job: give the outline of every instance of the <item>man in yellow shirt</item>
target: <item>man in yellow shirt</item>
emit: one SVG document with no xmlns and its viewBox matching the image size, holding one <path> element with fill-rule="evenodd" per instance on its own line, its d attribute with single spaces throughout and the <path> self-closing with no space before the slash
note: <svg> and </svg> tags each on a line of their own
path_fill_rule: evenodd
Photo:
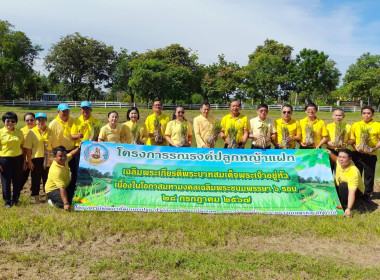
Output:
<svg viewBox="0 0 380 280">
<path fill-rule="evenodd" d="M 362 121 L 356 122 L 352 125 L 351 131 L 351 135 L 350 139 L 349 144 L 352 144 L 355 150 L 353 153 L 353 161 L 359 170 L 362 175 L 364 169 L 364 179 L 365 191 L 364 195 L 363 200 L 368 203 L 370 202 L 370 197 L 373 191 L 374 182 L 376 165 L 377 159 L 377 149 L 380 148 L 380 123 L 373 121 L 374 110 L 371 106 L 366 106 L 361 109 Z M 369 134 L 369 139 L 368 143 L 362 143 L 362 133 L 365 129 Z M 365 150 L 360 149 L 364 146 Z"/>
<path fill-rule="evenodd" d="M 327 142 L 328 138 L 328 133 L 326 127 L 325 122 L 317 117 L 316 114 L 318 111 L 318 107 L 314 103 L 310 103 L 305 106 L 305 112 L 307 116 L 303 119 L 300 120 L 301 132 L 302 133 L 301 137 L 302 137 L 300 145 L 302 149 L 319 149 Z M 311 136 L 307 135 L 306 128 L 309 124 L 312 127 L 313 133 Z M 306 140 L 309 137 L 313 139 L 314 145 L 307 145 Z"/>
<path fill-rule="evenodd" d="M 193 123 L 197 146 L 199 148 L 210 148 L 209 144 L 206 141 L 208 137 L 212 135 L 214 125 L 216 120 L 215 117 L 209 115 L 210 111 L 210 104 L 207 102 L 203 102 L 200 107 L 201 115 L 198 116 L 194 118 Z"/>
<path fill-rule="evenodd" d="M 67 154 L 66 150 L 64 146 L 58 146 L 53 149 L 54 156 L 54 160 L 49 170 L 48 179 L 45 186 L 45 190 L 49 201 L 48 201 L 50 205 L 54 205 L 58 207 L 63 208 L 67 211 L 69 211 L 72 200 L 69 196 L 66 189 L 69 185 L 71 180 L 70 171 L 68 164 L 68 162 L 72 160 L 73 156 L 79 153 L 79 147 Z"/>
<path fill-rule="evenodd" d="M 301 128 L 299 122 L 293 119 L 292 120 L 293 107 L 290 105 L 283 105 L 281 112 L 282 118 L 276 120 L 274 123 L 277 133 L 277 140 L 275 143 L 276 148 L 285 149 L 296 149 L 296 142 L 301 141 Z M 287 129 L 288 135 L 286 139 L 283 139 L 283 135 L 282 131 Z M 285 132 L 284 135 L 285 137 Z"/>
<path fill-rule="evenodd" d="M 362 197 L 364 192 L 364 184 L 361 177 L 360 172 L 357 168 L 352 161 L 352 152 L 348 149 L 340 149 L 338 152 L 338 156 L 334 155 L 330 150 L 328 150 L 330 158 L 331 159 L 336 162 L 335 181 L 336 186 L 338 195 L 345 212 L 344 216 L 351 217 L 351 210 L 354 205 L 355 199 Z"/>
<path fill-rule="evenodd" d="M 244 115 L 239 112 L 241 107 L 241 103 L 237 100 L 233 100 L 229 106 L 230 110 L 229 114 L 223 117 L 221 122 L 222 130 L 220 134 L 221 138 L 223 139 L 225 143 L 224 148 L 228 148 L 230 144 L 236 145 L 238 149 L 239 148 L 244 149 L 246 143 L 249 135 L 249 127 L 248 118 Z M 233 135 L 229 135 L 229 130 L 234 127 L 237 131 L 236 139 L 232 139 Z"/>
<path fill-rule="evenodd" d="M 91 102 L 87 101 L 82 101 L 80 111 L 81 109 L 81 116 L 78 118 L 74 120 L 71 130 L 71 138 L 75 141 L 75 145 L 78 146 L 81 141 L 86 140 L 90 140 L 92 132 L 93 127 L 96 125 L 100 126 L 101 122 L 92 116 L 92 106 Z"/>
<path fill-rule="evenodd" d="M 277 134 L 276 129 L 272 121 L 273 120 L 268 119 L 267 116 L 269 112 L 269 107 L 265 104 L 260 104 L 257 109 L 257 117 L 250 119 L 250 130 L 249 137 L 252 141 L 251 149 L 270 149 L 271 142 L 275 141 Z M 258 143 L 265 139 L 262 143 L 267 146 L 261 147 Z M 267 132 L 263 131 L 263 126 L 267 126 Z"/>
<path fill-rule="evenodd" d="M 146 127 L 149 134 L 147 140 L 146 145 L 165 146 L 167 145 L 167 141 L 165 139 L 165 133 L 167 124 L 169 121 L 169 117 L 162 113 L 162 105 L 163 105 L 161 100 L 155 100 L 153 103 L 153 109 L 154 113 L 148 116 L 145 122 Z M 157 118 L 159 122 L 161 127 L 160 131 L 156 131 L 155 122 Z"/>
</svg>

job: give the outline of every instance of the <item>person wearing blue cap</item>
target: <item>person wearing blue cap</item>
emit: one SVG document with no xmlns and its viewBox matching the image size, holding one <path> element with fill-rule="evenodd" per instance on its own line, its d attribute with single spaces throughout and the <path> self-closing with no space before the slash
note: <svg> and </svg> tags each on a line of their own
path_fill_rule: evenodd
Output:
<svg viewBox="0 0 380 280">
<path fill-rule="evenodd" d="M 82 103 L 81 101 L 81 116 L 78 118 L 74 120 L 73 125 L 71 129 L 71 138 L 76 141 L 75 142 L 75 146 L 78 146 L 81 141 L 86 140 L 91 140 L 92 136 L 92 131 L 95 126 L 99 126 L 99 130 L 100 132 L 100 128 L 101 122 L 95 118 L 91 115 L 92 111 L 92 106 L 91 102 L 87 101 L 83 101 Z"/>
<path fill-rule="evenodd" d="M 31 171 L 31 196 L 33 196 L 37 205 L 40 201 L 40 190 L 41 178 L 43 185 L 43 189 L 45 189 L 45 185 L 48 177 L 49 168 L 52 162 L 52 147 L 51 145 L 52 133 L 46 124 L 47 122 L 47 115 L 44 113 L 37 113 L 35 116 L 36 122 L 36 126 L 28 132 L 24 143 L 24 147 L 26 150 L 26 159 L 28 167 Z"/>
</svg>

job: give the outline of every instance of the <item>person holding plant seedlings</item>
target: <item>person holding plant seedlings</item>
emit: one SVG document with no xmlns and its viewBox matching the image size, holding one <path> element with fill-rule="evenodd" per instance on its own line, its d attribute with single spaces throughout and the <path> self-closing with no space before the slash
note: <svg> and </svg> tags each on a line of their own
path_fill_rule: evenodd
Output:
<svg viewBox="0 0 380 280">
<path fill-rule="evenodd" d="M 293 119 L 292 120 L 293 107 L 290 105 L 285 105 L 282 107 L 281 114 L 282 118 L 276 120 L 274 123 L 277 133 L 277 137 L 275 143 L 275 147 L 281 149 L 296 149 L 296 142 L 301 141 L 301 128 L 299 122 Z"/>
<path fill-rule="evenodd" d="M 123 129 L 123 134 L 127 134 L 126 136 L 121 138 L 127 139 L 128 140 L 122 143 L 128 143 L 136 145 L 144 145 L 147 141 L 148 137 L 148 133 L 145 124 L 139 122 L 139 112 L 138 108 L 134 107 L 132 107 L 128 110 L 127 115 L 127 119 L 128 121 L 123 124 L 123 127 L 126 126 L 126 129 Z M 127 132 L 127 131 L 129 131 L 129 137 Z"/>
<path fill-rule="evenodd" d="M 20 130 L 23 132 L 24 137 L 24 141 L 29 131 L 30 130 L 34 127 L 36 126 L 35 115 L 35 114 L 31 112 L 24 114 L 24 121 L 26 125 Z M 24 186 L 28 179 L 30 173 L 30 169 L 28 168 L 27 168 L 23 171 L 22 176 L 22 181 L 21 188 L 22 190 Z"/>
<path fill-rule="evenodd" d="M 98 140 L 99 142 L 103 142 L 120 143 L 121 141 L 120 142 L 121 136 L 120 138 L 121 130 L 121 125 L 118 125 L 117 120 L 118 122 L 119 117 L 118 113 L 116 111 L 112 111 L 108 113 L 108 124 L 107 124 L 101 128 L 99 133 Z"/>
<path fill-rule="evenodd" d="M 162 107 L 163 105 L 161 100 L 155 100 L 152 106 L 154 113 L 148 116 L 145 122 L 146 128 L 148 132 L 148 138 L 145 145 L 166 146 L 167 144 L 165 139 L 165 135 L 166 127 L 169 121 L 169 117 L 162 113 Z"/>
<path fill-rule="evenodd" d="M 334 122 L 327 125 L 326 128 L 328 132 L 328 138 L 327 147 L 335 156 L 339 156 L 338 155 L 339 150 L 347 148 L 349 139 L 350 139 L 351 127 L 350 125 L 345 123 L 344 120 L 345 115 L 343 110 L 337 107 L 333 112 L 332 118 Z M 330 159 L 330 162 L 332 173 L 335 169 L 335 161 Z"/>
<path fill-rule="evenodd" d="M 339 198 L 344 210 L 345 210 L 344 215 L 346 217 L 351 217 L 351 211 L 354 205 L 355 199 L 362 197 L 365 189 L 364 184 L 362 180 L 360 172 L 357 168 L 352 161 L 352 151 L 348 149 L 338 149 L 338 157 L 328 148 L 330 159 L 336 162 L 335 178 L 334 178 Z"/>
<path fill-rule="evenodd" d="M 210 111 L 210 104 L 207 102 L 202 102 L 200 109 L 201 114 L 193 119 L 193 123 L 195 136 L 198 148 L 215 148 L 215 143 L 221 130 L 220 122 L 216 122 L 216 118 L 209 115 Z"/>
<path fill-rule="evenodd" d="M 349 144 L 352 144 L 355 150 L 353 153 L 353 161 L 362 175 L 364 169 L 364 180 L 365 190 L 363 200 L 368 203 L 370 202 L 370 197 L 373 191 L 376 165 L 377 159 L 377 149 L 380 148 L 380 123 L 373 121 L 374 110 L 371 106 L 366 106 L 361 109 L 362 121 L 356 122 L 352 125 Z"/>
<path fill-rule="evenodd" d="M 310 103 L 305 106 L 305 112 L 307 116 L 303 119 L 300 120 L 301 132 L 301 144 L 300 142 L 301 149 L 319 149 L 327 142 L 328 138 L 328 133 L 326 127 L 325 122 L 317 117 L 316 116 L 317 110 L 318 112 L 318 107 L 314 103 Z"/>
<path fill-rule="evenodd" d="M 271 149 L 271 141 L 275 142 L 276 136 L 277 138 L 277 133 L 276 128 L 271 120 L 267 118 L 269 111 L 269 107 L 265 104 L 260 104 L 257 109 L 257 117 L 250 119 L 250 130 L 249 137 L 252 141 L 251 149 Z"/>
<path fill-rule="evenodd" d="M 73 121 L 73 125 L 71 129 L 71 138 L 75 141 L 75 145 L 78 146 L 80 142 L 84 140 L 93 141 L 98 141 L 98 138 L 101 126 L 101 122 L 92 116 L 92 106 L 91 102 L 87 101 L 82 101 L 80 109 L 81 111 L 81 116 Z"/>
<path fill-rule="evenodd" d="M 222 129 L 220 133 L 220 137 L 224 140 L 225 143 L 224 148 L 237 148 L 244 149 L 246 143 L 248 139 L 249 133 L 249 125 L 248 118 L 244 115 L 240 113 L 241 104 L 239 100 L 234 100 L 229 104 L 230 113 L 223 117 L 221 123 Z"/>
<path fill-rule="evenodd" d="M 171 146 L 176 147 L 191 147 L 192 141 L 192 127 L 190 123 L 186 119 L 184 116 L 185 112 L 183 106 L 176 106 L 173 116 L 173 120 L 168 123 L 166 128 L 165 135 L 166 140 Z"/>
</svg>

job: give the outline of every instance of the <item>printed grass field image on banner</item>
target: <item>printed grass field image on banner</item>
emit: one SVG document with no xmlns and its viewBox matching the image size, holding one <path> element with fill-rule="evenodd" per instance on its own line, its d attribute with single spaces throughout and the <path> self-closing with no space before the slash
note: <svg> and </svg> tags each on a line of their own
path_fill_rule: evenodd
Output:
<svg viewBox="0 0 380 280">
<path fill-rule="evenodd" d="M 344 215 L 334 184 L 327 152 L 323 150 L 243 150 L 182 148 L 132 145 L 109 143 L 102 143 L 85 141 L 82 145 L 77 185 L 74 201 L 75 210 L 100 211 L 189 212 L 214 213 L 255 213 L 301 215 Z"/>
</svg>

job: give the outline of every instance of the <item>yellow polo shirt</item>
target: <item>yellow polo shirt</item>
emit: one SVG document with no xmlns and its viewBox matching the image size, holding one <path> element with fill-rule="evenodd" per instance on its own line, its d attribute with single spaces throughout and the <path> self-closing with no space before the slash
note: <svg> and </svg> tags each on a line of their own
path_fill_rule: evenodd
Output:
<svg viewBox="0 0 380 280">
<path fill-rule="evenodd" d="M 335 133 L 336 123 L 334 122 L 327 125 L 326 128 L 328 132 L 329 141 L 335 142 Z M 350 139 L 351 131 L 351 126 L 348 124 L 346 124 L 345 129 L 346 131 L 344 136 L 343 138 L 345 139 L 342 139 L 344 143 L 348 143 L 346 142 Z M 328 148 L 337 149 L 344 149 L 344 147 L 337 148 L 331 147 Z"/>
<path fill-rule="evenodd" d="M 161 134 L 164 140 L 164 141 L 162 144 L 158 144 L 154 142 L 154 137 L 149 137 L 147 140 L 146 145 L 157 145 L 166 146 L 167 144 L 165 140 L 165 135 L 166 127 L 169 121 L 169 117 L 162 113 L 160 113 L 162 114 L 158 117 L 161 124 Z M 149 115 L 146 120 L 145 123 L 148 133 L 154 133 L 155 129 L 154 128 L 154 121 L 156 117 L 157 116 L 153 113 L 154 114 Z"/>
<path fill-rule="evenodd" d="M 298 135 L 301 135 L 301 127 L 298 121 L 293 119 L 290 119 L 290 121 L 286 123 L 287 122 L 284 122 L 282 118 L 275 120 L 274 125 L 276 129 L 277 133 L 277 143 L 281 145 L 282 137 L 282 129 L 283 127 L 287 127 L 289 132 L 289 137 L 294 137 Z M 289 149 L 295 149 L 296 145 L 296 141 L 292 141 L 291 140 Z"/>
<path fill-rule="evenodd" d="M 363 181 L 361 177 L 360 172 L 353 162 L 351 162 L 349 166 L 345 169 L 342 169 L 341 165 L 337 161 L 335 179 L 336 185 L 338 185 L 341 183 L 345 182 L 348 184 L 348 188 L 352 190 L 354 190 L 358 189 L 364 194 L 365 187 Z"/>
<path fill-rule="evenodd" d="M 311 124 L 308 120 L 306 116 L 305 118 L 300 120 L 299 122 L 301 127 L 302 138 L 302 142 L 305 142 L 306 137 L 305 128 L 307 124 L 308 124 L 312 125 L 313 129 L 313 137 L 315 145 L 313 147 L 317 146 L 321 141 L 323 136 L 324 137 L 328 137 L 328 134 L 325 123 L 324 121 L 316 117 L 316 119 Z"/>
<path fill-rule="evenodd" d="M 54 159 L 50 167 L 47 181 L 45 186 L 45 190 L 46 194 L 47 194 L 53 191 L 62 187 L 66 188 L 69 184 L 71 179 L 70 167 L 69 169 L 68 163 L 72 158 L 72 154 L 67 154 L 67 159 L 64 166 L 59 165 Z"/>
<path fill-rule="evenodd" d="M 165 135 L 170 136 L 170 137 L 174 144 L 179 144 L 181 140 L 182 136 L 181 137 L 182 129 L 182 124 L 186 123 L 188 127 L 187 132 L 186 140 L 188 140 L 188 136 L 191 136 L 192 134 L 192 127 L 189 121 L 182 120 L 184 121 L 180 122 L 176 119 L 171 121 L 167 124 Z"/>
<path fill-rule="evenodd" d="M 123 123 L 121 127 L 120 136 L 120 142 L 122 143 L 131 144 L 132 139 L 131 136 L 131 132 L 129 126 L 126 125 L 126 123 Z"/>
<path fill-rule="evenodd" d="M 228 134 L 228 130 L 233 124 L 238 130 L 238 131 L 236 139 L 237 143 L 241 143 L 243 140 L 244 130 L 248 130 L 249 132 L 249 126 L 248 119 L 245 115 L 241 114 L 239 114 L 239 116 L 235 118 L 230 115 L 232 114 L 228 114 L 223 117 L 221 122 L 222 128 L 227 138 L 230 138 Z"/>
<path fill-rule="evenodd" d="M 103 140 L 105 142 L 120 143 L 120 139 L 121 125 L 117 124 L 116 127 L 116 129 L 112 129 L 109 124 L 107 124 L 101 128 L 98 138 Z"/>
<path fill-rule="evenodd" d="M 374 148 L 379 141 L 380 135 L 380 124 L 377 122 L 373 121 L 373 120 L 367 123 L 366 123 L 362 120 L 363 121 L 356 122 L 352 125 L 351 130 L 351 134 L 350 139 L 354 140 L 356 145 L 360 145 L 361 130 L 362 126 L 370 130 L 370 132 L 369 147 Z M 375 151 L 370 154 L 372 155 L 376 155 L 378 151 Z"/>
<path fill-rule="evenodd" d="M 202 148 L 205 144 L 207 138 L 211 135 L 212 135 L 213 128 L 216 121 L 216 118 L 212 116 L 208 116 L 208 118 L 206 118 L 202 115 L 198 115 L 200 116 L 195 117 L 193 121 L 194 131 L 198 148 Z"/>
<path fill-rule="evenodd" d="M 46 128 L 45 132 L 40 131 L 36 126 L 28 132 L 27 136 L 24 143 L 23 147 L 32 150 L 31 157 L 31 159 L 44 157 L 45 153 L 45 143 L 47 144 L 47 148 L 48 150 L 52 150 L 51 143 L 52 134 L 50 129 Z"/>
<path fill-rule="evenodd" d="M 64 122 L 60 120 L 59 116 L 57 116 L 49 125 L 52 134 L 51 143 L 52 148 L 54 148 L 58 146 L 63 146 L 67 149 L 65 150 L 70 150 L 74 149 L 74 141 L 71 137 L 71 128 L 73 124 L 73 118 L 69 117 L 67 122 Z"/>
<path fill-rule="evenodd" d="M 276 128 L 271 120 L 267 118 L 263 121 L 262 122 L 258 116 L 256 117 L 251 119 L 250 122 L 250 133 L 259 134 L 261 134 L 262 133 L 261 128 L 264 122 L 265 123 L 268 125 L 268 134 L 265 136 L 269 137 L 273 134 L 277 132 L 276 129 Z M 255 139 L 251 139 L 253 145 L 257 144 Z"/>
<path fill-rule="evenodd" d="M 14 157 L 18 156 L 22 154 L 22 150 L 21 146 L 22 146 L 24 142 L 24 138 L 23 133 L 20 129 L 14 128 L 13 132 L 8 130 L 4 126 L 0 131 L 0 157 Z"/>
<path fill-rule="evenodd" d="M 88 120 L 85 121 L 82 114 L 80 117 L 74 120 L 71 130 L 71 135 L 75 135 L 79 133 L 83 133 L 83 139 L 79 139 L 75 140 L 75 146 L 79 146 L 80 141 L 85 140 L 89 140 L 91 136 L 92 129 L 94 125 L 101 125 L 101 122 L 92 116 L 90 116 Z"/>
<path fill-rule="evenodd" d="M 29 131 L 29 130 L 28 126 L 23 126 L 25 127 L 21 128 L 21 132 L 22 131 L 24 136 L 24 140 L 25 140 L 27 135 Z"/>
<path fill-rule="evenodd" d="M 145 144 L 146 144 L 148 137 L 148 132 L 146 128 L 145 124 L 141 123 L 138 121 L 135 123 L 132 122 L 132 121 L 128 121 L 123 124 L 129 128 L 130 134 L 130 142 L 128 143 L 132 143 L 132 129 L 133 131 L 134 127 L 137 127 L 138 132 L 140 132 L 140 136 L 139 140 Z"/>
</svg>

